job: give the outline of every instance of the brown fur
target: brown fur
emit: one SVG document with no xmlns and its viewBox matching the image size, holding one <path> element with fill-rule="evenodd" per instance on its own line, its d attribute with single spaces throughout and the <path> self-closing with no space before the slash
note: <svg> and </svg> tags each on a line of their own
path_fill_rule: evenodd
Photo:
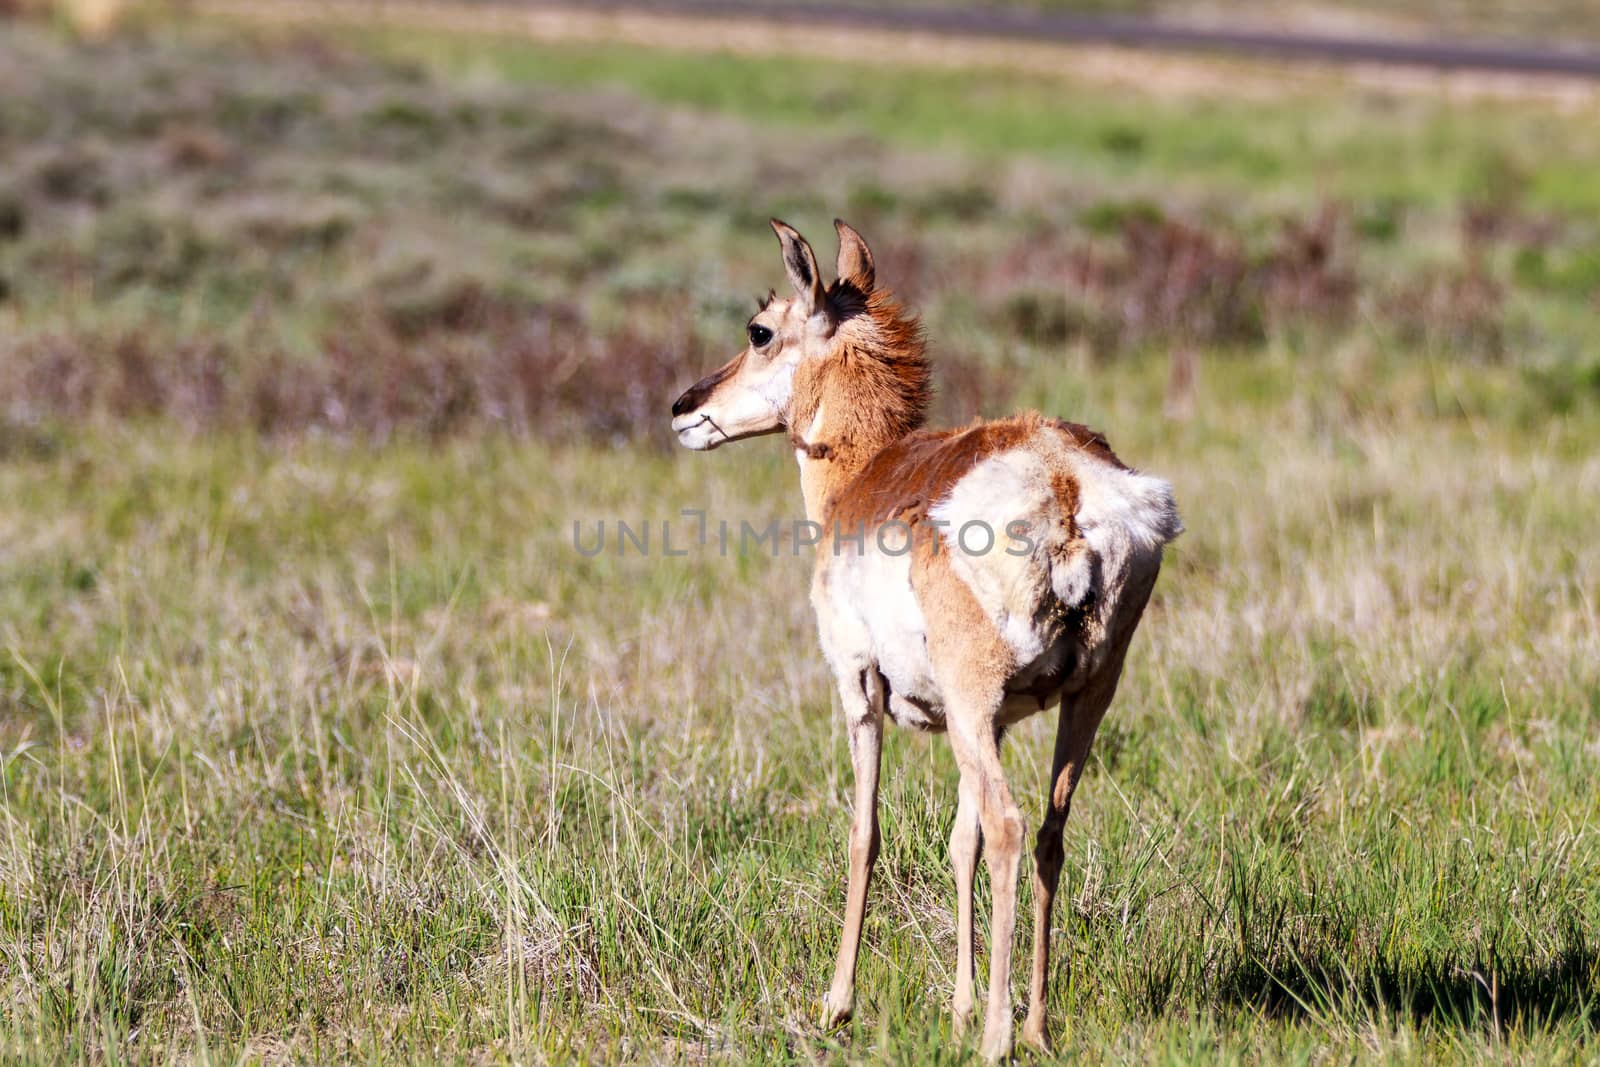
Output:
<svg viewBox="0 0 1600 1067">
<path fill-rule="evenodd" d="M 827 501 L 826 522 L 847 531 L 896 519 L 913 526 L 926 520 L 928 510 L 949 494 L 956 483 L 985 458 L 1024 446 L 1040 432 L 1056 432 L 1070 445 L 1123 468 L 1102 434 L 1079 424 L 1044 417 L 1034 412 L 998 420 L 976 421 L 962 428 L 936 431 L 922 430 L 902 436 L 875 453 L 854 477 L 838 485 Z M 1068 521 L 1077 510 L 1078 488 L 1068 472 L 1056 471 L 1054 478 L 1055 494 Z"/>
</svg>

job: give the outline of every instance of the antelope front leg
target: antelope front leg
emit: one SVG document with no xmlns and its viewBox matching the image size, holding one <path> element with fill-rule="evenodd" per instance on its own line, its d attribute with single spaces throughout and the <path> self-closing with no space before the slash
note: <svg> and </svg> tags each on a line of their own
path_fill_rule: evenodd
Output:
<svg viewBox="0 0 1600 1067">
<path fill-rule="evenodd" d="M 958 806 L 950 837 L 949 846 L 957 893 L 957 959 L 953 1005 L 953 1027 L 957 1036 L 964 1034 L 969 1024 L 974 1006 L 974 974 L 973 886 L 981 843 L 976 783 L 963 776 L 958 791 Z"/>
<path fill-rule="evenodd" d="M 823 1004 L 822 1026 L 831 1028 L 849 1019 L 852 1013 L 854 981 L 869 884 L 880 843 L 877 807 L 884 699 L 882 681 L 875 667 L 868 667 L 853 681 L 841 684 L 855 783 L 854 812 L 850 835 L 848 887 L 842 937 L 831 986 Z"/>
</svg>

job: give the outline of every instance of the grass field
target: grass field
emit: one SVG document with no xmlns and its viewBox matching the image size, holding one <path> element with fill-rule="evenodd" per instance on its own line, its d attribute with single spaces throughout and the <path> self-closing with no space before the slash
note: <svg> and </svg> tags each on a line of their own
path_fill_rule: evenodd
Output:
<svg viewBox="0 0 1600 1067">
<path fill-rule="evenodd" d="M 892 733 L 885 760 L 884 834 L 853 1025 L 835 1034 L 814 1026 L 842 912 L 850 765 L 806 603 L 806 553 L 579 554 L 572 526 L 669 521 L 683 545 L 686 507 L 759 524 L 800 510 L 792 458 L 772 441 L 696 456 L 670 451 L 663 428 L 676 391 L 735 350 L 751 296 L 783 280 L 765 217 L 780 213 L 820 241 L 834 213 L 856 223 L 931 328 L 945 420 L 1030 406 L 1104 427 L 1123 457 L 1173 480 L 1189 531 L 1171 553 L 1068 827 L 1053 1004 L 1059 1058 L 1132 1062 L 1588 1062 L 1600 1057 L 1600 541 L 1600 275 L 1591 173 L 1600 149 L 1592 111 L 1290 88 L 1280 98 L 1131 92 L 1011 76 L 675 55 L 386 33 L 282 38 L 154 25 L 94 46 L 5 23 L 0 52 L 0 1044 L 7 1062 L 973 1062 L 949 1032 L 954 900 L 946 853 L 955 771 L 943 739 Z M 1014 731 L 1005 756 L 1028 817 L 1038 816 L 1049 741 L 1041 721 Z"/>
</svg>

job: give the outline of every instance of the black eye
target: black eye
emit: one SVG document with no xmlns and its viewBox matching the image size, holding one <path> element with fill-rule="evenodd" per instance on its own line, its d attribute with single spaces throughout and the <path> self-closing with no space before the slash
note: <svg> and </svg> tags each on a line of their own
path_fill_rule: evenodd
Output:
<svg viewBox="0 0 1600 1067">
<path fill-rule="evenodd" d="M 762 348 L 771 341 L 773 334 L 771 329 L 762 325 L 753 323 L 748 326 L 747 331 L 751 345 L 756 348 Z"/>
</svg>

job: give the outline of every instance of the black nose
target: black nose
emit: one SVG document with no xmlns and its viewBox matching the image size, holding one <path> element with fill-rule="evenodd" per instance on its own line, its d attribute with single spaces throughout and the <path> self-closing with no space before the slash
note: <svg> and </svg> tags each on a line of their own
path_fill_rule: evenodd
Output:
<svg viewBox="0 0 1600 1067">
<path fill-rule="evenodd" d="M 676 417 L 692 412 L 703 405 L 721 382 L 736 372 L 741 356 L 702 379 L 685 391 L 672 405 L 672 414 Z"/>
</svg>

